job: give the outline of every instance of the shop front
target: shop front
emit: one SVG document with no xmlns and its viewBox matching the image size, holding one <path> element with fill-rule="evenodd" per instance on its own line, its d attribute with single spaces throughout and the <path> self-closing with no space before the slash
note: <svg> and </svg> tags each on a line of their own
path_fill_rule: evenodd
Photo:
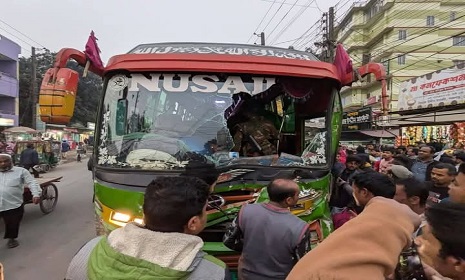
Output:
<svg viewBox="0 0 465 280">
<path fill-rule="evenodd" d="M 373 120 L 373 113 L 371 107 L 366 107 L 353 111 L 344 113 L 342 123 L 341 144 L 351 147 L 355 147 L 359 145 L 373 144 L 378 145 L 393 145 L 395 137 L 399 134 L 397 130 L 376 129 Z"/>
<path fill-rule="evenodd" d="M 431 143 L 443 147 L 463 146 L 465 143 L 465 106 L 465 70 L 455 66 L 450 68 L 444 69 L 405 81 L 400 86 L 400 91 L 398 105 L 399 111 L 393 112 L 390 118 L 392 123 L 402 127 L 402 132 L 396 143 L 400 145 L 416 145 L 424 143 Z"/>
</svg>

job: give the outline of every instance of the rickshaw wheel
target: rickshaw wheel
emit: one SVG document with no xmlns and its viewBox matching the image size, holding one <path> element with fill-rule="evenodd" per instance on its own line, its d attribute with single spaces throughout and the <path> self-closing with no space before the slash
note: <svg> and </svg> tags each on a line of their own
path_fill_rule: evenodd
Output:
<svg viewBox="0 0 465 280">
<path fill-rule="evenodd" d="M 40 202 L 40 206 L 39 204 L 41 210 L 44 214 L 48 214 L 54 210 L 56 206 L 58 197 L 58 190 L 55 184 L 51 183 L 49 183 L 49 184 L 43 187 L 42 188 L 42 193 Z"/>
</svg>

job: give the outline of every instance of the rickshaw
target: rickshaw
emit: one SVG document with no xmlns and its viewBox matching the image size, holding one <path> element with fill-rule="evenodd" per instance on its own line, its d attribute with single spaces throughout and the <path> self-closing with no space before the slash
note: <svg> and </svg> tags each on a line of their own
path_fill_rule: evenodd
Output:
<svg viewBox="0 0 465 280">
<path fill-rule="evenodd" d="M 48 214 L 52 212 L 55 208 L 57 203 L 58 195 L 58 191 L 57 186 L 53 183 L 61 181 L 62 177 L 54 177 L 52 178 L 38 178 L 36 179 L 42 190 L 42 193 L 40 199 L 39 205 L 40 209 L 44 214 Z M 24 204 L 32 204 L 32 194 L 29 188 L 25 186 L 23 197 Z"/>
<path fill-rule="evenodd" d="M 37 168 L 39 172 L 48 172 L 51 168 L 56 166 L 59 160 L 55 155 L 55 153 L 52 148 L 52 141 L 32 140 L 30 141 L 18 141 L 15 146 L 14 157 L 14 162 L 19 165 L 20 161 L 20 157 L 22 152 L 26 149 L 28 144 L 33 144 L 36 151 L 37 151 L 39 158 L 39 163 Z"/>
</svg>

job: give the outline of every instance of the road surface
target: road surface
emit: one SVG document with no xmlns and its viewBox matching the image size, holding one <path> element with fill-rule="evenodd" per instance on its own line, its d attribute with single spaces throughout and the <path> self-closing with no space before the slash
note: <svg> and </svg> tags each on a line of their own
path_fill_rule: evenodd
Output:
<svg viewBox="0 0 465 280">
<path fill-rule="evenodd" d="M 43 215 L 38 205 L 25 205 L 25 214 L 20 229 L 19 238 L 20 246 L 12 249 L 7 249 L 6 240 L 0 239 L 0 261 L 5 266 L 5 280 L 24 280 L 28 279 L 43 280 L 58 280 L 63 279 L 68 265 L 73 256 L 84 243 L 95 236 L 93 207 L 92 198 L 93 193 L 92 186 L 91 172 L 87 171 L 87 158 L 80 163 L 72 162 L 60 165 L 52 171 L 41 175 L 45 177 L 63 176 L 62 182 L 57 183 L 59 193 L 58 202 L 55 211 L 47 215 Z M 4 230 L 3 221 L 0 221 L 0 238 L 3 238 Z"/>
</svg>

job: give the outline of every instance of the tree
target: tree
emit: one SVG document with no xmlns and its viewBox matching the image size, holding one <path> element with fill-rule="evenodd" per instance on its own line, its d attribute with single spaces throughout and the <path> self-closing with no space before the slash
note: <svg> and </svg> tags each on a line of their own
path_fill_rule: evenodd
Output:
<svg viewBox="0 0 465 280">
<path fill-rule="evenodd" d="M 97 114 L 99 101 L 102 94 L 102 81 L 100 77 L 90 72 L 86 78 L 82 78 L 83 67 L 79 66 L 75 61 L 69 61 L 67 67 L 78 72 L 80 76 L 76 98 L 75 110 L 71 122 L 86 125 L 87 122 L 95 122 Z M 21 57 L 19 61 L 19 87 L 20 125 L 31 127 L 32 123 L 31 73 L 32 61 L 31 57 Z M 39 90 L 42 80 L 47 69 L 51 68 L 54 62 L 56 54 L 46 50 L 39 52 L 36 56 L 37 66 L 36 71 L 37 75 L 36 80 L 37 84 L 35 89 Z"/>
</svg>

